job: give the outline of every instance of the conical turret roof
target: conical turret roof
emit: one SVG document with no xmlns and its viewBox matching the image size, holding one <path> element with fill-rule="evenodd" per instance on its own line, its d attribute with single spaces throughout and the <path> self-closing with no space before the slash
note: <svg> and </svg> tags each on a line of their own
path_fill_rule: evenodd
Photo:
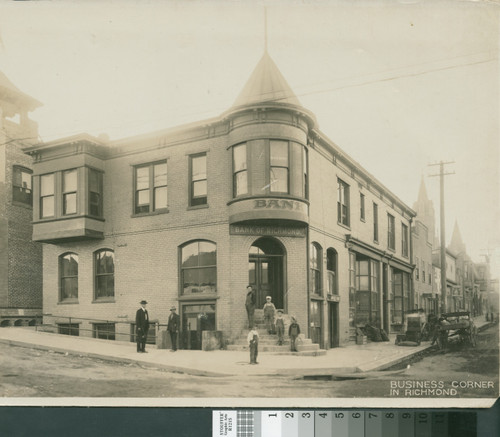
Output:
<svg viewBox="0 0 500 437">
<path fill-rule="evenodd" d="M 269 102 L 280 104 L 285 104 L 297 106 L 301 106 L 300 102 L 297 97 L 272 59 L 266 51 L 255 68 L 243 89 L 234 103 L 233 108 L 242 106 L 246 106 Z"/>
</svg>

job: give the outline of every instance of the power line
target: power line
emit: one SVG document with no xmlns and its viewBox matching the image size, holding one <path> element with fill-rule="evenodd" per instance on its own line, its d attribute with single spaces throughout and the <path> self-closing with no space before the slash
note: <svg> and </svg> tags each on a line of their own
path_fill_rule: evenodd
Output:
<svg viewBox="0 0 500 437">
<path fill-rule="evenodd" d="M 427 74 L 487 63 L 498 60 L 498 58 L 492 58 L 483 60 L 431 69 L 418 72 L 413 72 L 402 74 L 356 83 L 338 86 L 329 87 L 311 91 L 307 91 L 296 93 L 297 97 L 301 97 L 324 93 L 328 93 L 345 89 L 392 81 L 405 78 L 421 76 Z M 208 114 L 212 114 L 217 110 L 222 113 L 227 107 L 227 100 L 219 100 L 212 108 L 193 112 L 189 112 L 191 108 L 202 107 L 205 105 L 190 105 L 186 107 L 187 111 L 181 114 L 181 118 L 193 118 Z M 173 108 L 169 110 L 157 113 L 156 117 L 128 122 L 124 122 L 111 128 L 115 129 L 124 126 L 129 126 L 132 124 L 138 126 L 146 126 L 149 124 L 154 123 L 168 116 L 168 114 L 179 114 L 179 108 Z M 81 132 L 81 130 L 72 130 L 65 133 L 49 134 L 54 137 L 67 135 L 73 133 Z M 390 71 L 404 69 L 410 67 L 399 67 L 401 68 L 387 70 L 376 74 L 383 74 Z M 472 55 L 466 55 L 442 60 L 447 61 L 453 59 L 461 58 Z M 286 97 L 274 99 L 269 101 L 278 102 Z M 100 130 L 106 131 L 109 127 L 94 128 Z M 427 63 L 410 66 L 427 65 Z M 357 78 L 368 77 L 366 76 L 358 76 Z M 308 87 L 316 86 L 313 84 Z M 481 52 L 481 54 L 490 52 Z"/>
</svg>

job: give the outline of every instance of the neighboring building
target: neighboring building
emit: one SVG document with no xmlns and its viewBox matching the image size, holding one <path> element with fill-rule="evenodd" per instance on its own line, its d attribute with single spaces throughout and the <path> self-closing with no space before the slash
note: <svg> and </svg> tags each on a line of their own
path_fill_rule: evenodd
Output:
<svg viewBox="0 0 500 437">
<path fill-rule="evenodd" d="M 489 259 L 487 258 L 486 262 L 480 263 L 476 263 L 477 277 L 476 282 L 478 286 L 479 295 L 478 298 L 478 314 L 484 314 L 491 311 L 489 305 L 489 295 L 492 290 L 491 287 L 491 281 Z"/>
<path fill-rule="evenodd" d="M 413 274 L 414 280 L 415 309 L 420 308 L 424 309 L 427 314 L 433 313 L 438 315 L 439 309 L 439 301 L 440 297 L 437 292 L 437 288 L 433 286 L 433 271 L 432 262 L 433 242 L 435 241 L 434 230 L 434 210 L 431 202 L 428 198 L 423 178 L 422 178 L 417 202 L 412 206 L 417 214 L 412 229 L 413 260 L 415 267 Z"/>
<path fill-rule="evenodd" d="M 459 281 L 457 274 L 456 259 L 456 255 L 447 249 L 446 252 L 446 265 L 444 270 L 446 275 L 446 300 L 445 307 L 447 312 L 460 311 L 462 297 L 460 292 Z M 433 250 L 433 264 L 440 269 L 442 274 L 443 269 L 441 269 L 440 256 L 440 250 Z"/>
<path fill-rule="evenodd" d="M 303 107 L 266 52 L 233 106 L 219 117 L 172 129 L 106 143 L 84 134 L 27 148 L 34 159 L 34 240 L 44 242 L 44 322 L 59 325 L 59 332 L 129 340 L 133 332 L 134 315 L 140 299 L 148 300 L 151 317 L 165 325 L 172 305 L 179 307 L 182 328 L 181 343 L 184 348 L 201 348 L 201 331 L 218 329 L 230 343 L 246 328 L 245 287 L 250 282 L 257 291 L 257 305 L 261 308 L 269 294 L 277 307 L 296 317 L 304 333 L 326 349 L 353 340 L 357 327 L 368 323 L 391 330 L 400 330 L 406 311 L 413 308 L 411 290 L 412 272 L 410 231 L 414 212 L 319 130 L 314 116 Z"/>
<path fill-rule="evenodd" d="M 38 142 L 37 124 L 28 118 L 28 113 L 42 104 L 20 91 L 0 71 L 0 326 L 22 325 L 35 324 L 36 320 L 41 320 L 42 304 L 42 245 L 32 241 L 32 160 L 23 152 L 22 148 Z"/>
</svg>

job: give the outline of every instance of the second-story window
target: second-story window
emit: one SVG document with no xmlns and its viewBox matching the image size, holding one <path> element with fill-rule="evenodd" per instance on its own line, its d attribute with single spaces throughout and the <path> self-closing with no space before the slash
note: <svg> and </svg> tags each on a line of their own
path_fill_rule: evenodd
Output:
<svg viewBox="0 0 500 437">
<path fill-rule="evenodd" d="M 40 182 L 40 214 L 41 218 L 54 217 L 55 213 L 54 202 L 55 193 L 54 182 L 54 174 L 53 173 L 49 174 L 41 175 Z"/>
<path fill-rule="evenodd" d="M 19 202 L 31 206 L 32 204 L 32 174 L 31 170 L 17 166 L 13 166 L 13 201 Z"/>
<path fill-rule="evenodd" d="M 71 170 L 65 171 L 64 170 L 62 180 L 63 204 L 63 215 L 67 215 L 76 214 L 77 210 L 77 172 L 75 168 Z"/>
<path fill-rule="evenodd" d="M 408 241 L 408 226 L 404 224 L 402 224 L 402 233 L 401 237 L 402 247 L 402 255 L 406 257 L 408 257 L 409 250 Z"/>
<path fill-rule="evenodd" d="M 189 206 L 207 205 L 207 157 L 206 152 L 202 154 L 194 155 L 190 156 L 190 173 L 191 177 Z"/>
<path fill-rule="evenodd" d="M 103 213 L 102 201 L 103 181 L 103 177 L 102 172 L 97 171 L 93 169 L 89 169 L 89 214 L 93 216 L 102 217 Z"/>
<path fill-rule="evenodd" d="M 365 195 L 362 193 L 360 193 L 360 220 L 365 221 Z"/>
<path fill-rule="evenodd" d="M 375 242 L 378 242 L 379 240 L 378 229 L 378 205 L 375 203 L 373 203 L 373 238 Z"/>
<path fill-rule="evenodd" d="M 248 193 L 248 184 L 247 161 L 247 149 L 246 144 L 241 144 L 233 147 L 233 193 L 234 197 L 240 196 Z"/>
<path fill-rule="evenodd" d="M 167 207 L 167 163 L 164 161 L 153 163 L 136 167 L 135 170 L 135 214 L 148 213 L 168 208 Z"/>
<path fill-rule="evenodd" d="M 272 192 L 289 193 L 289 146 L 287 141 L 282 141 L 270 140 L 270 191 Z"/>
<path fill-rule="evenodd" d="M 417 256 L 415 259 L 415 266 L 416 264 L 415 273 L 415 279 L 418 280 L 419 280 L 420 276 L 420 268 L 419 259 Z"/>
<path fill-rule="evenodd" d="M 339 179 L 337 181 L 337 204 L 338 222 L 344 225 L 349 226 L 350 222 L 349 205 L 349 187 L 346 183 Z"/>
<path fill-rule="evenodd" d="M 387 214 L 388 220 L 388 241 L 387 239 L 388 248 L 395 250 L 395 218 L 391 214 Z"/>
</svg>

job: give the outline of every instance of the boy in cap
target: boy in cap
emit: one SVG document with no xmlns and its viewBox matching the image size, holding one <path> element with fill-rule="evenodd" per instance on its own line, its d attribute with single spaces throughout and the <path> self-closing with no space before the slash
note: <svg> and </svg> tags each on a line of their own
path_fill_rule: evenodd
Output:
<svg viewBox="0 0 500 437">
<path fill-rule="evenodd" d="M 176 308 L 174 305 L 170 310 L 170 315 L 168 321 L 167 330 L 170 334 L 172 347 L 171 351 L 175 352 L 177 349 L 177 336 L 179 328 L 180 322 L 180 318 L 178 314 L 176 314 Z"/>
<path fill-rule="evenodd" d="M 149 328 L 149 317 L 146 308 L 147 301 L 143 299 L 140 303 L 142 307 L 138 309 L 136 313 L 136 332 L 137 352 L 146 353 L 145 346 Z"/>
<path fill-rule="evenodd" d="M 266 296 L 266 302 L 263 307 L 265 324 L 269 334 L 272 334 L 273 330 L 274 321 L 275 313 L 276 309 L 274 305 L 271 301 L 271 296 Z"/>
<path fill-rule="evenodd" d="M 284 326 L 283 311 L 281 310 L 277 310 L 277 316 L 275 320 L 275 324 L 276 330 L 278 337 L 278 345 L 282 345 L 283 344 Z"/>
</svg>

